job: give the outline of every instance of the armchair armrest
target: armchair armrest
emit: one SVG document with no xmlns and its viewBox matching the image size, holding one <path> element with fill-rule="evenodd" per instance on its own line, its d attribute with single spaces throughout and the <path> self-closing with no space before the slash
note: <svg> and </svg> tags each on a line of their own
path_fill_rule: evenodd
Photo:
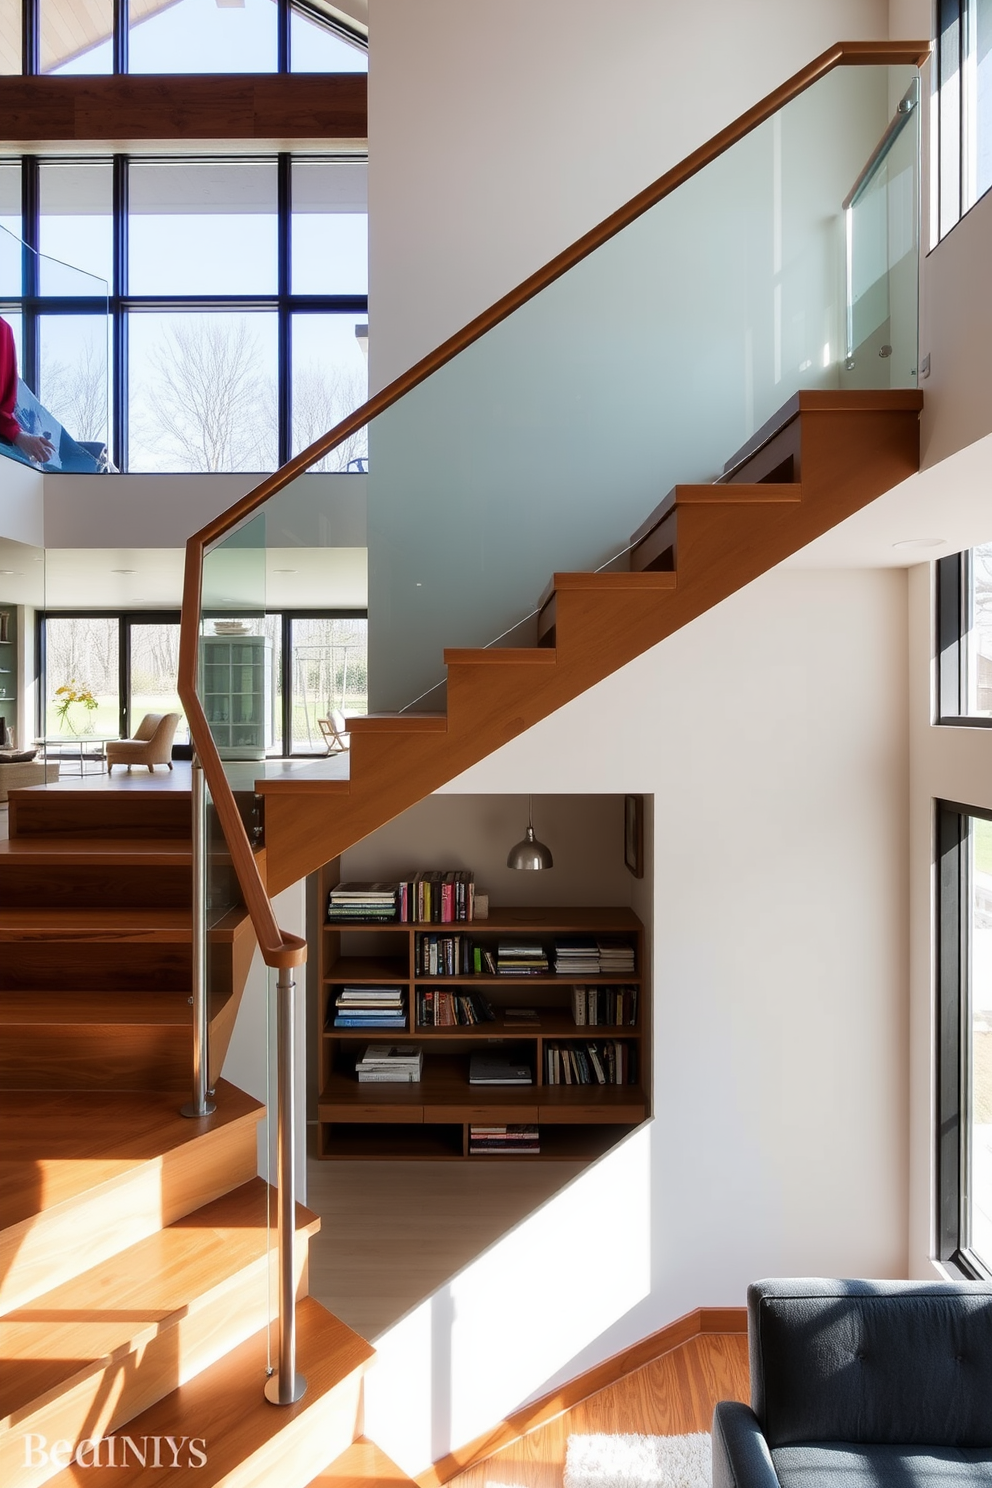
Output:
<svg viewBox="0 0 992 1488">
<path fill-rule="evenodd" d="M 767 1443 L 757 1418 L 749 1407 L 739 1402 L 728 1401 L 717 1403 L 714 1412 L 712 1439 L 713 1461 L 712 1488 L 780 1488 Z"/>
</svg>

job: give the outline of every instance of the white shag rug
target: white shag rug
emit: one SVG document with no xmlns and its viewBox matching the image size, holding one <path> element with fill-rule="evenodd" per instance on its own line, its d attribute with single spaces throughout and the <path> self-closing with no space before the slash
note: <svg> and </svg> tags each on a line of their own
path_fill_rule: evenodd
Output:
<svg viewBox="0 0 992 1488">
<path fill-rule="evenodd" d="M 712 1472 L 711 1439 L 707 1432 L 678 1436 L 618 1435 L 575 1435 L 569 1436 L 563 1488 L 711 1488 Z"/>
</svg>

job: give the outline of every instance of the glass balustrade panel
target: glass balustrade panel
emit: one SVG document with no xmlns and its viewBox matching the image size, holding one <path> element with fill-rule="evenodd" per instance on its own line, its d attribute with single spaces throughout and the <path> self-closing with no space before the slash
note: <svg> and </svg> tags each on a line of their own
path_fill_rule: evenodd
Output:
<svg viewBox="0 0 992 1488">
<path fill-rule="evenodd" d="M 107 281 L 58 259 L 36 253 L 12 232 L 0 226 L 0 318 L 10 327 L 19 376 L 14 408 L 6 411 L 8 425 L 0 430 L 0 455 L 46 473 L 104 473 L 109 467 L 108 437 L 110 392 L 109 359 L 110 326 Z"/>
<path fill-rule="evenodd" d="M 342 444 L 349 460 L 325 456 L 265 503 L 270 609 L 275 569 L 299 597 L 318 591 L 329 608 L 346 588 L 342 558 L 367 520 L 368 706 L 372 712 L 443 706 L 444 647 L 485 645 L 506 634 L 510 644 L 531 644 L 525 624 L 554 570 L 593 570 L 624 552 L 630 536 L 676 482 L 712 482 L 739 448 L 800 389 L 911 387 L 916 383 L 919 109 L 914 106 L 850 215 L 845 206 L 916 78 L 915 69 L 862 66 L 836 69 L 557 279 Z M 852 275 L 856 343 L 848 345 Z"/>
</svg>

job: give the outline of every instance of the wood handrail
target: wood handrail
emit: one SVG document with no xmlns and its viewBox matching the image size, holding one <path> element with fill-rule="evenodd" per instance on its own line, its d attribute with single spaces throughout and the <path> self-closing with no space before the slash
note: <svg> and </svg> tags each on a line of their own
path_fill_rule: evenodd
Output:
<svg viewBox="0 0 992 1488">
<path fill-rule="evenodd" d="M 838 66 L 921 66 L 931 53 L 930 41 L 892 41 L 888 42 L 838 42 L 778 87 L 411 367 L 319 439 L 194 534 L 187 543 L 179 665 L 178 691 L 185 709 L 194 746 L 202 763 L 265 962 L 272 966 L 295 965 L 305 959 L 305 943 L 279 930 L 196 690 L 203 557 L 207 547 L 233 531 L 270 498 L 355 433 L 612 238 Z"/>
</svg>

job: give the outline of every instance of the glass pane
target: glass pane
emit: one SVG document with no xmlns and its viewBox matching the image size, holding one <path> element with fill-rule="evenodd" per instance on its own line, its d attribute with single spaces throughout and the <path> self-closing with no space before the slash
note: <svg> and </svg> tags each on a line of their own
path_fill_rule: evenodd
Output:
<svg viewBox="0 0 992 1488">
<path fill-rule="evenodd" d="M 20 239 L 21 231 L 21 169 L 19 161 L 0 160 L 0 228 Z"/>
<path fill-rule="evenodd" d="M 108 323 L 105 316 L 44 316 L 39 319 L 40 345 L 40 374 L 39 398 L 75 441 L 106 444 L 108 437 Z"/>
<path fill-rule="evenodd" d="M 368 50 L 346 40 L 312 12 L 308 14 L 305 9 L 294 7 L 291 17 L 291 48 L 292 70 L 296 72 L 368 72 Z"/>
<path fill-rule="evenodd" d="M 992 543 L 972 549 L 972 589 L 971 602 L 972 624 L 968 638 L 969 714 L 992 717 Z"/>
<path fill-rule="evenodd" d="M 80 162 L 69 164 L 41 163 L 39 170 L 40 217 L 40 245 L 43 253 L 62 264 L 70 264 L 109 283 L 113 274 L 112 165 L 108 162 Z M 57 266 L 43 261 L 40 274 L 41 294 L 58 294 L 67 292 L 64 275 Z"/>
<path fill-rule="evenodd" d="M 293 161 L 292 292 L 298 294 L 368 294 L 367 161 L 344 162 Z"/>
<path fill-rule="evenodd" d="M 180 721 L 176 736 L 177 742 L 188 742 L 189 732 L 177 690 L 178 658 L 180 627 L 178 622 L 130 622 L 131 692 L 129 703 L 129 721 L 132 734 L 146 713 L 179 713 Z"/>
<path fill-rule="evenodd" d="M 915 80 L 889 124 L 884 153 L 854 193 L 848 216 L 848 353 L 844 371 L 857 373 L 857 387 L 910 386 L 917 376 L 917 335 L 919 195 L 917 132 L 912 119 L 918 107 L 918 91 Z"/>
<path fill-rule="evenodd" d="M 974 0 L 975 12 L 975 50 L 976 164 L 975 199 L 984 194 L 992 185 L 992 0 Z"/>
<path fill-rule="evenodd" d="M 0 0 L 0 75 L 12 75 L 20 74 L 22 70 L 22 47 L 21 32 L 22 0 Z"/>
<path fill-rule="evenodd" d="M 40 0 L 41 59 L 40 66 L 41 73 L 104 74 L 113 72 L 113 50 L 112 46 L 114 7 L 113 0 Z"/>
<path fill-rule="evenodd" d="M 275 71 L 277 64 L 277 6 L 270 0 L 170 0 L 130 0 L 129 70 L 133 73 L 246 73 Z"/>
<path fill-rule="evenodd" d="M 961 214 L 961 126 L 962 122 L 960 53 L 961 47 L 961 15 L 960 0 L 937 0 L 937 17 L 936 61 L 939 79 L 939 233 L 941 237 L 955 225 Z"/>
<path fill-rule="evenodd" d="M 259 162 L 187 162 L 133 163 L 130 169 L 129 226 L 129 289 L 134 295 L 229 295 L 275 293 L 278 287 L 277 258 L 277 169 L 275 160 Z"/>
<path fill-rule="evenodd" d="M 366 401 L 368 394 L 367 361 L 367 325 L 365 316 L 302 314 L 293 316 L 293 450 L 296 454 Z M 312 469 L 338 471 L 365 467 L 353 463 L 367 458 L 367 434 L 363 429 L 337 448 Z"/>
<path fill-rule="evenodd" d="M 73 616 L 69 617 L 50 617 L 45 620 L 44 680 L 46 704 L 46 736 L 55 737 L 86 733 L 118 738 L 120 723 L 119 675 L 119 627 L 116 617 Z"/>
<path fill-rule="evenodd" d="M 261 760 L 271 747 L 274 729 L 273 646 L 266 632 L 265 597 L 265 518 L 261 515 L 252 519 L 205 554 L 201 630 L 199 646 L 200 695 L 212 736 L 223 760 Z"/>
<path fill-rule="evenodd" d="M 136 471 L 272 471 L 277 464 L 276 395 L 277 365 L 277 318 L 274 313 L 180 312 L 129 315 L 130 427 L 130 469 Z"/>
<path fill-rule="evenodd" d="M 336 710 L 347 716 L 367 713 L 367 621 L 364 617 L 334 618 L 292 619 L 293 734 L 292 753 L 324 754 L 325 748 L 318 721 Z"/>
<path fill-rule="evenodd" d="M 972 856 L 972 901 L 970 995 L 971 1060 L 970 1201 L 970 1245 L 986 1263 L 992 1262 L 992 823 L 973 817 L 971 834 Z"/>
</svg>

